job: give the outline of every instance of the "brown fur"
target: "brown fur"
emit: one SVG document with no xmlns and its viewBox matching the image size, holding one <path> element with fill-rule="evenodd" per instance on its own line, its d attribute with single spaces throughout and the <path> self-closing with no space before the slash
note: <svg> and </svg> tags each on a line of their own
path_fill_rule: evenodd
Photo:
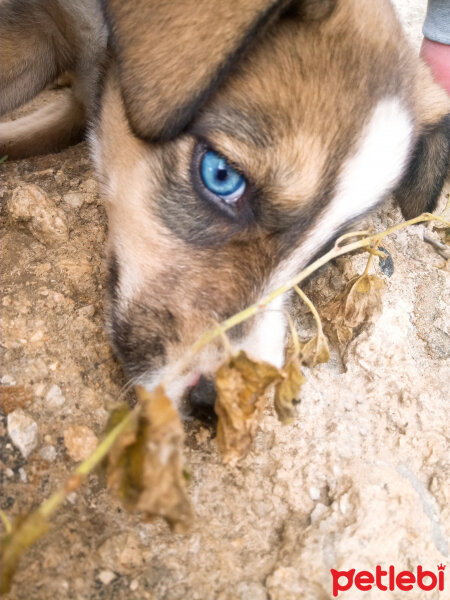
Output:
<svg viewBox="0 0 450 600">
<path fill-rule="evenodd" d="M 98 90 L 99 76 L 106 58 L 106 28 L 99 8 L 94 0 L 79 0 L 75 4 L 70 0 L 3 0 L 1 8 L 0 20 L 0 115 L 7 113 L 31 99 L 46 86 L 68 71 L 72 72 L 73 90 L 61 93 L 59 100 L 37 112 L 7 123 L 0 123 L 0 152 L 13 158 L 60 150 L 70 144 L 79 141 L 86 126 L 88 117 L 92 115 Z"/>
<path fill-rule="evenodd" d="M 53 99 L 40 108 L 27 115 L 11 121 L 1 123 L 0 128 L 1 141 L 0 148 L 1 155 L 7 155 L 9 159 L 21 158 L 43 153 L 55 152 L 82 140 L 86 122 L 86 112 L 84 104 L 78 100 L 71 89 L 67 89 L 58 93 L 58 97 Z"/>
<path fill-rule="evenodd" d="M 433 207 L 447 169 L 449 152 L 447 123 L 450 102 L 407 43 L 389 1 L 365 2 L 363 11 L 360 0 L 307 0 L 289 3 L 266 0 L 222 2 L 105 1 L 112 32 L 112 57 L 104 82 L 99 113 L 96 118 L 93 151 L 109 212 L 110 298 L 109 323 L 113 342 L 128 372 L 146 383 L 172 367 L 205 328 L 258 300 L 284 273 L 299 269 L 339 232 L 332 228 L 314 247 L 296 254 L 327 215 L 345 165 L 357 151 L 365 128 L 381 100 L 395 97 L 411 120 L 411 156 L 396 190 L 388 187 L 378 201 L 394 191 L 406 216 Z M 240 204 L 226 213 L 201 188 L 198 162 L 204 147 L 217 151 L 246 176 L 248 186 Z M 220 345 L 211 347 L 195 358 L 194 372 L 208 372 L 216 367 L 222 352 Z M 265 316 L 255 318 L 231 333 L 238 344 L 250 337 Z"/>
<path fill-rule="evenodd" d="M 271 22 L 288 2 L 284 0 L 230 0 L 226 2 L 212 2 L 208 0 L 199 0 L 189 3 L 188 10 L 183 2 L 138 0 L 131 5 L 120 0 L 108 0 L 105 4 L 112 31 L 112 40 L 120 76 L 120 83 L 128 118 L 134 131 L 142 138 L 151 139 L 172 138 L 184 128 L 218 82 L 223 79 L 231 64 L 234 56 L 249 44 L 255 33 Z"/>
</svg>

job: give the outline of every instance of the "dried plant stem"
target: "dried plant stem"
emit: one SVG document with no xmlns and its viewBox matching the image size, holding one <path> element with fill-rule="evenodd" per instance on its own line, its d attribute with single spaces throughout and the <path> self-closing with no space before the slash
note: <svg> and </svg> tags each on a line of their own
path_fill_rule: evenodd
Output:
<svg viewBox="0 0 450 600">
<path fill-rule="evenodd" d="M 225 332 L 256 314 L 278 297 L 294 288 L 306 303 L 314 315 L 319 331 L 323 328 L 314 306 L 297 285 L 331 260 L 340 256 L 361 248 L 376 249 L 380 240 L 389 235 L 411 225 L 422 222 L 439 221 L 450 227 L 450 223 L 441 217 L 426 213 L 418 217 L 399 224 L 384 231 L 341 245 L 344 240 L 364 235 L 368 232 L 352 232 L 340 237 L 332 249 L 307 267 L 284 284 L 253 305 L 227 319 L 204 333 L 191 348 L 191 352 L 179 362 L 178 367 L 175 371 L 175 376 L 188 365 L 193 355 L 219 336 L 225 337 Z M 86 477 L 106 456 L 132 419 L 137 415 L 140 408 L 139 403 L 135 409 L 127 414 L 105 437 L 90 456 L 79 465 L 63 487 L 58 490 L 23 521 L 19 525 L 17 529 L 12 526 L 4 513 L 0 513 L 0 517 L 5 527 L 7 536 L 16 543 L 16 549 L 20 555 L 45 532 L 44 525 L 48 522 L 48 518 L 63 504 L 68 494 L 78 488 Z M 370 264 L 371 255 L 366 270 Z"/>
<path fill-rule="evenodd" d="M 323 331 L 321 319 L 313 303 L 303 291 L 295 284 L 294 289 L 296 292 L 307 306 L 313 315 L 317 328 L 319 335 L 323 335 Z"/>
<path fill-rule="evenodd" d="M 427 213 L 423 213 L 422 215 L 399 224 L 385 230 L 344 245 L 339 245 L 342 241 L 348 238 L 363 234 L 366 232 L 358 232 L 346 234 L 339 238 L 332 249 L 307 267 L 284 284 L 266 296 L 260 301 L 227 319 L 212 329 L 205 332 L 192 347 L 192 353 L 193 355 L 224 332 L 241 323 L 253 316 L 263 309 L 275 299 L 289 291 L 316 271 L 321 267 L 333 259 L 358 249 L 373 247 L 383 238 L 409 226 L 419 223 L 437 220 L 449 226 L 450 223 L 441 217 Z"/>
<path fill-rule="evenodd" d="M 62 488 L 58 490 L 51 496 L 37 509 L 36 513 L 39 513 L 44 519 L 48 519 L 66 499 L 67 495 L 79 487 L 86 476 L 103 460 L 129 423 L 135 412 L 129 412 L 126 417 L 113 428 L 98 445 L 91 455 L 84 460 L 74 471 L 72 475 Z"/>
<path fill-rule="evenodd" d="M 323 330 L 320 319 L 314 306 L 304 293 L 297 285 L 334 258 L 361 248 L 376 246 L 381 239 L 395 232 L 417 223 L 426 222 L 437 220 L 449 226 L 449 222 L 442 218 L 428 213 L 425 213 L 415 218 L 369 236 L 347 244 L 341 245 L 342 241 L 349 238 L 366 234 L 366 231 L 348 233 L 339 238 L 332 249 L 284 284 L 266 296 L 259 302 L 236 314 L 204 333 L 193 346 L 188 356 L 179 365 L 185 367 L 191 356 L 219 336 L 224 337 L 226 331 L 246 320 L 260 311 L 278 297 L 294 288 L 306 303 L 313 314 L 319 331 Z M 68 494 L 81 485 L 84 477 L 92 471 L 104 458 L 124 430 L 139 407 L 139 404 L 134 411 L 130 413 L 110 431 L 90 456 L 77 467 L 72 476 L 61 489 L 57 491 L 40 506 L 37 510 L 44 519 L 48 518 L 65 500 Z M 1 514 L 1 518 L 6 527 L 7 520 L 6 515 Z M 371 255 L 368 262 L 370 266 Z"/>
<path fill-rule="evenodd" d="M 366 266 L 362 275 L 363 276 L 367 275 L 370 269 L 371 264 L 373 259 L 374 253 L 371 252 L 368 259 Z"/>
<path fill-rule="evenodd" d="M 3 510 L 0 510 L 0 518 L 5 530 L 6 535 L 12 531 L 12 525 L 9 519 L 6 514 Z"/>
</svg>

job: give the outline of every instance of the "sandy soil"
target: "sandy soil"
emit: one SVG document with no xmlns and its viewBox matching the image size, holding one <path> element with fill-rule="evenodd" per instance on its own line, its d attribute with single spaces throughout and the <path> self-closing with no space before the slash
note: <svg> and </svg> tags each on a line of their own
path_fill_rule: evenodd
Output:
<svg viewBox="0 0 450 600">
<path fill-rule="evenodd" d="M 419 563 L 432 570 L 447 559 L 450 528 L 450 471 L 448 413 L 448 383 L 450 379 L 450 278 L 434 250 L 422 241 L 424 227 L 418 226 L 389 238 L 385 244 L 394 259 L 395 271 L 387 281 L 382 315 L 376 323 L 363 329 L 342 357 L 334 348 L 331 362 L 308 372 L 294 425 L 282 427 L 268 409 L 252 452 L 237 468 L 222 465 L 211 430 L 197 422 L 187 424 L 186 459 L 193 476 L 189 488 L 197 518 L 191 534 L 175 536 L 161 520 L 147 525 L 124 511 L 105 489 L 102 474 L 93 474 L 57 515 L 52 531 L 25 556 L 10 595 L 11 599 L 67 599 L 238 600 L 324 600 L 331 597 L 331 569 L 374 569 L 377 564 L 413 570 Z M 96 442 L 126 381 L 110 350 L 103 327 L 105 214 L 86 146 L 82 144 L 59 154 L 4 164 L 2 187 L 3 247 L 2 274 L 3 364 L 2 369 L 3 509 L 13 516 L 31 509 L 52 493 Z M 319 305 L 332 298 L 365 263 L 363 255 L 341 259 L 320 273 L 307 287 Z M 396 2 L 416 45 L 424 2 Z M 401 220 L 398 210 L 390 205 L 371 220 L 380 230 Z M 313 327 L 309 316 L 301 306 L 297 312 L 299 329 L 305 332 Z M 404 597 L 372 590 L 364 596 L 371 599 Z M 410 592 L 410 598 L 439 598 L 435 592 Z M 363 596 L 353 589 L 344 596 L 350 600 Z"/>
</svg>

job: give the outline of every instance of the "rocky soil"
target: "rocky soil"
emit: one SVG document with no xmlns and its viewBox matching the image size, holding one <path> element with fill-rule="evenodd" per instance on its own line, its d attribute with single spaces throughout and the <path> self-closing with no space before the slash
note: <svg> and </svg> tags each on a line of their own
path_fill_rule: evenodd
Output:
<svg viewBox="0 0 450 600">
<path fill-rule="evenodd" d="M 93 473 L 56 516 L 52 530 L 24 558 L 9 597 L 18 600 L 88 599 L 191 600 L 325 600 L 332 597 L 330 569 L 374 569 L 377 564 L 412 570 L 419 564 L 432 570 L 447 560 L 450 529 L 450 467 L 448 409 L 450 373 L 450 276 L 433 248 L 422 241 L 425 226 L 418 226 L 389 237 L 384 244 L 393 257 L 395 272 L 386 281 L 383 312 L 375 324 L 363 328 L 342 356 L 333 348 L 331 362 L 308 371 L 295 423 L 282 427 L 270 409 L 266 413 L 252 453 L 235 468 L 222 465 L 211 429 L 196 422 L 188 422 L 185 455 L 192 476 L 189 489 L 197 517 L 192 531 L 186 535 L 173 535 L 163 521 L 147 523 L 125 512 L 105 488 L 103 475 Z M 104 330 L 105 242 L 106 218 L 85 143 L 60 154 L 2 164 L 2 382 L 3 486 L 2 507 L 11 517 L 30 510 L 51 494 L 95 446 L 126 381 L 111 352 Z M 361 255 L 342 259 L 320 272 L 307 288 L 320 306 L 333 297 L 354 274 L 362 271 L 366 259 Z M 417 44 L 424 2 L 397 2 L 410 33 Z M 389 205 L 371 220 L 379 230 L 401 221 L 399 210 Z M 301 305 L 297 310 L 298 325 L 305 334 L 313 326 L 310 317 Z M 438 599 L 438 592 L 414 592 L 410 598 Z M 374 589 L 364 596 L 371 599 L 388 597 Z M 344 595 L 350 600 L 362 597 L 354 588 Z M 441 207 L 450 191 L 447 185 Z"/>
</svg>

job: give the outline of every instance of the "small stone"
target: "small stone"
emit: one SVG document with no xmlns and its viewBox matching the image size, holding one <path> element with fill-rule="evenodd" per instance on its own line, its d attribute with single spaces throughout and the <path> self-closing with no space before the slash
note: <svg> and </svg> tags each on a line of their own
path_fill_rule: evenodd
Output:
<svg viewBox="0 0 450 600">
<path fill-rule="evenodd" d="M 65 184 L 68 180 L 65 174 L 60 170 L 59 170 L 55 173 L 54 178 L 57 184 L 61 186 Z"/>
<path fill-rule="evenodd" d="M 30 341 L 33 342 L 41 341 L 43 339 L 44 335 L 44 334 L 43 330 L 38 330 L 30 337 Z"/>
<path fill-rule="evenodd" d="M 22 483 L 26 483 L 27 481 L 27 474 L 24 468 L 22 467 L 21 466 L 18 470 L 19 477 Z"/>
<path fill-rule="evenodd" d="M 86 194 L 82 194 L 79 192 L 69 192 L 68 194 L 64 194 L 63 199 L 64 203 L 71 208 L 77 209 L 81 207 L 86 202 L 85 198 Z"/>
<path fill-rule="evenodd" d="M 135 579 L 133 579 L 130 584 L 130 589 L 131 591 L 135 591 L 137 590 L 139 586 L 139 582 Z"/>
<path fill-rule="evenodd" d="M 38 384 L 37 384 L 34 391 L 36 397 L 43 397 L 46 385 L 42 383 Z"/>
<path fill-rule="evenodd" d="M 97 437 L 91 429 L 85 426 L 72 426 L 64 431 L 64 442 L 68 454 L 74 461 L 78 462 L 83 460 L 89 456 L 96 448 L 98 441 Z"/>
<path fill-rule="evenodd" d="M 0 380 L 2 385 L 8 386 L 12 386 L 16 385 L 16 382 L 12 376 L 8 375 L 4 375 Z"/>
<path fill-rule="evenodd" d="M 84 306 L 77 310 L 79 315 L 84 317 L 89 318 L 93 317 L 95 313 L 95 308 L 92 304 Z"/>
<path fill-rule="evenodd" d="M 15 189 L 8 204 L 9 213 L 12 219 L 18 222 L 26 223 L 30 232 L 38 241 L 47 246 L 57 246 L 68 240 L 69 236 L 67 221 L 64 212 L 56 206 L 55 202 L 39 186 L 32 184 L 19 186 Z"/>
<path fill-rule="evenodd" d="M 391 254 L 384 247 L 380 246 L 377 249 L 385 254 L 385 258 L 379 257 L 379 265 L 380 269 L 386 277 L 391 277 L 394 272 L 394 263 Z"/>
<path fill-rule="evenodd" d="M 31 403 L 33 398 L 31 391 L 23 386 L 10 385 L 10 386 L 2 387 L 0 396 L 1 406 L 3 411 L 8 414 L 19 408 L 24 408 Z"/>
<path fill-rule="evenodd" d="M 55 447 L 52 445 L 46 445 L 40 449 L 39 454 L 40 457 L 48 462 L 52 462 L 55 460 L 57 453 Z"/>
<path fill-rule="evenodd" d="M 106 585 L 110 584 L 116 577 L 115 573 L 109 570 L 103 570 L 98 574 L 98 578 L 100 582 Z"/>
<path fill-rule="evenodd" d="M 38 427 L 35 421 L 26 413 L 21 409 L 17 409 L 9 414 L 7 418 L 7 430 L 12 442 L 20 451 L 24 458 L 26 458 L 34 451 L 38 444 Z"/>
<path fill-rule="evenodd" d="M 313 486 L 312 485 L 309 489 L 309 494 L 312 500 L 319 500 L 321 494 L 319 489 L 317 487 Z"/>
<path fill-rule="evenodd" d="M 59 386 L 53 385 L 47 393 L 46 398 L 47 402 L 50 407 L 55 408 L 61 407 L 65 403 L 65 399 Z"/>
<path fill-rule="evenodd" d="M 89 178 L 82 183 L 80 187 L 84 192 L 88 192 L 90 194 L 94 194 L 98 192 L 98 184 L 96 180 L 92 178 Z"/>
</svg>

